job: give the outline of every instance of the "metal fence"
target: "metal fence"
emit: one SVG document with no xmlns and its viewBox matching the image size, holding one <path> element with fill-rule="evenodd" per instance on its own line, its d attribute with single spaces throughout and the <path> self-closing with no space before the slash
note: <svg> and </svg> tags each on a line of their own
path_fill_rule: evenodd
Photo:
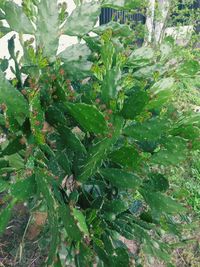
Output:
<svg viewBox="0 0 200 267">
<path fill-rule="evenodd" d="M 125 23 L 127 21 L 133 21 L 137 23 L 140 23 L 145 24 L 146 19 L 144 15 L 139 13 L 135 14 L 131 14 L 126 11 L 117 11 L 111 8 L 102 8 L 100 18 L 100 25 L 102 25 L 107 23 L 111 21 L 111 20 L 118 21 L 121 23 Z"/>
</svg>

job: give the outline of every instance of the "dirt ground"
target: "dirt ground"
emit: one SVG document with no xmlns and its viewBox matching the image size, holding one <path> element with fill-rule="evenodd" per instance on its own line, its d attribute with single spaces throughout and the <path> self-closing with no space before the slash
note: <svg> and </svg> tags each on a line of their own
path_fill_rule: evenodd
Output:
<svg viewBox="0 0 200 267">
<path fill-rule="evenodd" d="M 23 238 L 24 233 L 29 219 L 29 214 L 26 208 L 22 205 L 17 205 L 14 210 L 12 218 L 8 226 L 6 231 L 2 237 L 0 237 L 0 267 L 42 267 L 45 260 L 45 253 L 43 254 L 39 245 L 38 240 L 34 242 L 35 241 L 30 240 L 31 238 L 27 239 L 26 237 Z"/>
</svg>

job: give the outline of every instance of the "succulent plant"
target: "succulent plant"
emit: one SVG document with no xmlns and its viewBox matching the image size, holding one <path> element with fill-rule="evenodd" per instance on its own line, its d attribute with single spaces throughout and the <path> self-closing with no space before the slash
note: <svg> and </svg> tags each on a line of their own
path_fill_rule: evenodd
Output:
<svg viewBox="0 0 200 267">
<path fill-rule="evenodd" d="M 15 62 L 15 79 L 10 81 L 4 76 L 5 68 L 0 71 L 1 128 L 6 134 L 7 140 L 1 144 L 0 157 L 0 192 L 5 192 L 4 196 L 7 206 L 0 213 L 0 233 L 3 233 L 10 218 L 12 209 L 17 202 L 40 203 L 48 213 L 48 226 L 50 238 L 47 266 L 62 266 L 59 247 L 62 242 L 67 241 L 68 247 L 68 256 L 71 255 L 76 266 L 92 266 L 96 263 L 100 266 L 131 266 L 131 260 L 135 257 L 121 240 L 120 236 L 140 242 L 145 253 L 170 263 L 169 247 L 161 241 L 162 231 L 172 231 L 178 226 L 170 219 L 186 210 L 169 195 L 169 182 L 158 167 L 175 165 L 187 159 L 190 150 L 199 149 L 198 143 L 200 128 L 199 114 L 179 114 L 173 105 L 173 99 L 181 84 L 188 79 L 194 79 L 199 75 L 200 65 L 194 57 L 189 63 L 178 58 L 173 66 L 169 64 L 173 54 L 174 45 L 168 40 L 159 48 L 126 46 L 126 31 L 131 32 L 130 28 L 113 21 L 109 27 L 94 27 L 99 15 L 101 6 L 127 9 L 135 7 L 140 1 L 110 1 L 83 3 L 78 3 L 74 11 L 61 22 L 57 0 L 32 1 L 29 6 L 26 0 L 22 8 L 11 1 L 4 1 L 0 4 L 1 18 L 6 20 L 9 26 L 0 28 L 3 34 L 13 30 L 19 33 L 24 55 L 19 61 L 16 54 L 13 41 L 9 40 L 9 50 Z M 68 47 L 57 55 L 60 34 L 75 36 L 84 41 Z M 33 39 L 27 42 L 23 42 L 23 34 L 33 34 Z M 96 36 L 89 36 L 90 31 L 97 32 Z M 26 74 L 25 82 L 21 77 Z M 119 31 L 122 26 L 124 31 Z M 190 132 L 184 130 L 188 128 Z"/>
</svg>

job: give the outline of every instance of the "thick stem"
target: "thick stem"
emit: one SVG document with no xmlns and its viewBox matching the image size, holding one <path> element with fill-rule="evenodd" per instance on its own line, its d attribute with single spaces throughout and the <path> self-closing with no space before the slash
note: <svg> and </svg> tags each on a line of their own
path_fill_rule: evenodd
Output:
<svg viewBox="0 0 200 267">
<path fill-rule="evenodd" d="M 155 18 L 154 36 L 154 40 L 156 44 L 160 43 L 162 39 L 163 34 L 165 29 L 166 21 L 167 18 L 169 13 L 170 4 L 170 0 L 158 0 L 158 4 L 157 11 L 158 11 L 157 18 Z"/>
<path fill-rule="evenodd" d="M 149 4 L 147 9 L 146 26 L 147 31 L 147 35 L 145 39 L 146 39 L 146 43 L 150 43 L 152 40 L 154 28 L 154 22 L 155 6 L 155 0 L 149 0 Z"/>
</svg>

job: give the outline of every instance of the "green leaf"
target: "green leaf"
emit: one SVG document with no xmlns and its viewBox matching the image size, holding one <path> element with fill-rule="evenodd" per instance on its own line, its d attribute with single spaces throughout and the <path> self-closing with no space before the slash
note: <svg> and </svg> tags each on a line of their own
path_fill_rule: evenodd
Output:
<svg viewBox="0 0 200 267">
<path fill-rule="evenodd" d="M 117 66 L 113 68 L 112 69 L 107 71 L 105 76 L 104 77 L 102 84 L 102 99 L 107 103 L 111 100 L 116 98 L 120 87 L 119 86 L 119 82 L 121 78 L 121 71 L 119 67 Z"/>
<path fill-rule="evenodd" d="M 191 114 L 186 116 L 182 116 L 176 124 L 170 131 L 171 134 L 176 136 L 177 135 L 190 140 L 194 140 L 196 137 L 198 140 L 200 128 L 200 118 L 199 114 L 193 114 L 193 113 Z"/>
<path fill-rule="evenodd" d="M 92 30 L 96 23 L 99 15 L 100 13 L 100 6 L 98 2 L 93 1 L 89 3 L 83 3 L 75 8 L 72 13 L 67 19 L 66 23 L 63 30 L 64 33 L 71 36 L 82 36 L 86 34 Z"/>
<path fill-rule="evenodd" d="M 92 263 L 91 265 L 90 262 L 92 262 L 93 251 L 91 249 L 88 245 L 83 243 L 84 242 L 81 242 L 79 248 L 79 255 L 78 253 L 75 257 L 75 266 L 78 267 L 87 266 L 89 262 L 89 265 L 88 267 L 92 267 Z"/>
<path fill-rule="evenodd" d="M 169 197 L 164 195 L 159 192 L 153 192 L 149 190 L 147 190 L 141 189 L 140 192 L 144 198 L 147 204 L 149 205 L 153 212 L 155 212 L 159 214 L 165 213 L 170 214 L 174 214 L 185 211 L 185 208 L 180 204 L 176 202 L 176 201 Z"/>
<path fill-rule="evenodd" d="M 69 208 L 69 206 L 65 204 L 61 204 L 59 207 L 59 214 L 61 218 L 65 229 L 68 235 L 72 240 L 79 241 L 81 240 L 82 236 L 81 232 L 79 228 L 76 223 L 75 218 L 73 215 L 73 211 Z"/>
<path fill-rule="evenodd" d="M 89 48 L 92 52 L 96 52 L 99 53 L 101 49 L 100 42 L 100 40 L 98 36 L 94 36 L 86 35 L 83 37 L 83 39 L 86 43 Z"/>
<path fill-rule="evenodd" d="M 116 116 L 114 121 L 113 124 L 115 130 L 113 135 L 112 138 L 104 138 L 104 139 L 93 146 L 91 148 L 88 153 L 87 157 L 80 168 L 80 174 L 77 178 L 78 181 L 84 182 L 97 172 L 99 167 L 101 167 L 101 165 L 107 154 L 117 140 L 121 132 L 123 125 L 124 120 L 120 117 Z"/>
<path fill-rule="evenodd" d="M 17 182 L 16 183 L 11 185 L 10 190 L 11 195 L 15 197 L 18 201 L 24 201 L 28 199 L 36 194 L 36 185 L 34 175 L 23 180 L 21 180 Z"/>
<path fill-rule="evenodd" d="M 140 122 L 136 122 L 128 126 L 124 129 L 124 134 L 133 138 L 136 140 L 141 141 L 147 140 L 148 141 L 154 141 L 159 139 L 162 135 L 167 133 L 170 128 L 170 123 L 169 121 L 165 119 L 156 118 L 152 118 L 149 120 L 145 121 L 141 123 Z"/>
<path fill-rule="evenodd" d="M 9 164 L 9 166 L 17 170 L 25 168 L 24 167 L 24 160 L 20 155 L 16 153 L 17 154 L 8 155 L 10 156 L 5 156 L 5 159 L 8 160 Z"/>
<path fill-rule="evenodd" d="M 106 266 L 110 266 L 110 261 L 109 256 L 106 251 L 105 251 L 103 247 L 97 246 L 100 245 L 95 243 L 94 246 L 94 250 L 96 253 L 99 259 L 103 262 L 102 265 L 98 265 L 98 267 L 100 266 L 101 267 Z"/>
<path fill-rule="evenodd" d="M 160 46 L 161 61 L 162 60 L 167 60 L 165 59 L 169 58 L 170 55 L 173 55 L 171 54 L 173 50 L 172 49 L 172 44 L 169 43 L 171 42 L 163 42 Z"/>
<path fill-rule="evenodd" d="M 130 26 L 113 21 L 110 22 L 104 25 L 99 26 L 94 28 L 93 31 L 94 32 L 99 35 L 104 33 L 106 31 L 110 29 L 112 30 L 112 36 L 117 37 L 131 37 L 129 36 L 133 35 L 133 31 L 130 27 Z"/>
<path fill-rule="evenodd" d="M 113 185 L 121 189 L 137 189 L 141 182 L 139 177 L 136 175 L 130 172 L 127 172 L 120 169 L 112 168 L 105 168 L 107 169 L 102 169 L 100 170 L 100 174 Z"/>
<path fill-rule="evenodd" d="M 11 29 L 12 30 L 20 33 L 27 34 L 34 34 L 35 31 L 33 26 L 32 24 L 23 11 L 22 7 L 19 6 L 12 1 L 6 1 L 4 9 L 5 14 L 5 18 L 9 25 Z"/>
<path fill-rule="evenodd" d="M 137 168 L 139 163 L 140 163 L 141 159 L 138 152 L 134 147 L 130 146 L 124 146 L 119 149 L 114 151 L 110 154 L 110 158 L 112 161 L 125 167 L 127 167 L 131 169 L 135 169 Z"/>
<path fill-rule="evenodd" d="M 110 32 L 106 32 L 104 36 L 103 34 L 102 40 L 103 38 L 103 44 L 101 48 L 101 58 L 107 72 L 110 70 L 112 70 L 113 62 L 115 54 L 115 48 L 113 42 L 109 39 L 111 39 L 111 32 L 109 31 Z"/>
<path fill-rule="evenodd" d="M 68 47 L 62 52 L 58 55 L 62 60 L 64 63 L 63 67 L 67 72 L 69 76 L 70 74 L 73 78 L 77 78 L 77 79 L 81 78 L 86 77 L 90 74 L 90 70 L 92 66 L 92 62 L 89 62 L 88 59 L 91 53 L 90 49 L 88 48 L 86 44 L 76 44 Z"/>
<path fill-rule="evenodd" d="M 6 71 L 9 65 L 9 60 L 5 58 L 1 60 L 0 61 L 0 67 L 3 72 Z M 1 33 L 1 29 L 0 27 L 0 31 Z"/>
<path fill-rule="evenodd" d="M 59 256 L 58 254 L 57 257 L 54 263 L 54 267 L 63 267 Z"/>
<path fill-rule="evenodd" d="M 119 10 L 125 9 L 124 10 L 134 9 L 140 7 L 141 3 L 141 0 L 104 0 L 102 4 L 103 7 L 108 7 Z"/>
<path fill-rule="evenodd" d="M 129 255 L 127 249 L 120 247 L 119 247 L 115 249 L 114 254 L 116 256 L 112 257 L 112 266 L 115 267 L 119 267 L 123 266 L 125 267 L 129 267 L 130 265 Z"/>
<path fill-rule="evenodd" d="M 151 100 L 149 102 L 147 106 L 147 108 L 151 109 L 154 108 L 158 108 L 162 106 L 164 104 L 171 99 L 175 85 L 174 87 L 175 80 L 171 77 L 168 78 L 164 78 L 157 82 L 150 88 L 149 92 L 151 96 Z"/>
<path fill-rule="evenodd" d="M 169 188 L 169 183 L 166 177 L 161 174 L 156 173 L 152 173 L 150 176 L 150 179 L 147 181 L 145 181 L 145 186 L 147 190 L 150 189 L 148 190 L 155 191 L 159 191 L 164 192 L 168 190 Z"/>
<path fill-rule="evenodd" d="M 10 163 L 4 158 L 0 158 L 0 168 L 8 167 L 8 163 Z"/>
<path fill-rule="evenodd" d="M 179 74 L 178 75 L 182 77 L 187 76 L 192 76 L 196 74 L 196 73 L 200 71 L 200 63 L 198 61 L 192 60 L 188 60 L 186 61 L 178 67 L 177 71 L 175 71 Z"/>
<path fill-rule="evenodd" d="M 16 153 L 25 148 L 25 145 L 21 144 L 20 139 L 21 141 L 22 136 L 18 136 L 12 140 L 10 140 L 10 142 L 8 144 L 3 150 L 1 155 L 11 155 Z"/>
<path fill-rule="evenodd" d="M 73 208 L 72 211 L 74 217 L 78 222 L 77 224 L 81 232 L 82 232 L 86 235 L 89 236 L 89 233 L 87 225 L 85 219 L 85 217 L 81 211 L 75 208 Z"/>
<path fill-rule="evenodd" d="M 44 112 L 43 112 L 40 100 L 40 92 L 39 90 L 35 92 L 34 92 L 29 96 L 30 106 L 30 117 L 31 129 L 37 143 L 40 144 L 44 144 L 45 140 L 44 139 L 44 134 L 42 131 L 44 124 Z"/>
<path fill-rule="evenodd" d="M 122 236 L 129 240 L 133 240 L 135 239 L 133 227 L 127 224 L 127 221 L 122 220 L 118 219 L 113 222 L 115 223 L 112 223 L 112 228 L 116 231 Z"/>
<path fill-rule="evenodd" d="M 9 83 L 4 76 L 3 72 L 1 70 L 0 72 L 0 102 L 1 104 L 5 104 L 7 109 L 6 110 L 6 114 L 10 120 L 10 118 L 14 118 L 20 125 L 22 125 L 28 114 L 28 106 L 27 102 L 21 93 Z"/>
<path fill-rule="evenodd" d="M 140 232 L 134 235 L 139 239 L 141 238 L 147 239 L 149 238 L 148 231 L 149 230 L 151 230 L 155 228 L 155 225 L 153 223 L 149 223 L 140 219 L 142 217 L 138 218 L 138 216 L 128 213 L 124 213 L 120 215 L 120 219 L 121 218 L 128 221 L 126 222 L 128 223 L 134 228 L 138 230 L 136 231 Z M 141 200 L 141 205 L 139 209 L 139 212 L 144 209 L 144 204 Z M 132 213 L 134 213 L 133 211 Z"/>
<path fill-rule="evenodd" d="M 77 103 L 75 104 L 67 103 L 65 106 L 70 113 L 74 118 L 80 125 L 86 131 L 92 132 L 96 134 L 103 134 L 107 132 L 107 125 L 103 115 L 95 106 L 90 105 L 83 103 Z"/>
<path fill-rule="evenodd" d="M 0 126 L 6 127 L 5 126 L 5 118 L 3 114 L 0 114 Z"/>
<path fill-rule="evenodd" d="M 143 111 L 148 101 L 148 95 L 146 91 L 138 90 L 134 90 L 132 93 L 125 102 L 122 110 L 122 114 L 124 118 L 129 119 L 133 119 Z"/>
<path fill-rule="evenodd" d="M 59 164 L 68 175 L 71 175 L 71 166 L 70 161 L 67 154 L 67 151 L 58 151 L 57 160 L 57 161 Z"/>
<path fill-rule="evenodd" d="M 14 168 L 10 167 L 6 167 L 4 168 L 0 168 L 0 175 L 3 175 L 1 174 L 6 175 L 8 175 L 6 174 L 14 172 L 17 170 Z"/>
<path fill-rule="evenodd" d="M 142 47 L 135 50 L 129 55 L 128 59 L 128 63 L 134 66 L 141 67 L 145 66 L 145 65 L 149 64 L 154 57 L 154 50 L 152 48 L 148 47 Z"/>
<path fill-rule="evenodd" d="M 64 143 L 67 147 L 71 148 L 74 152 L 82 153 L 86 153 L 86 150 L 84 146 L 81 142 L 79 138 L 77 137 L 75 133 L 73 133 L 71 129 L 66 126 L 60 125 L 56 127 L 56 128 L 59 133 L 60 134 L 62 143 Z"/>
<path fill-rule="evenodd" d="M 8 204 L 9 205 L 5 208 L 3 210 L 0 214 L 0 237 L 3 234 L 10 219 L 12 214 L 12 210 L 15 204 L 15 200 L 12 200 L 12 202 Z"/>
<path fill-rule="evenodd" d="M 104 211 L 114 213 L 116 215 L 117 215 L 127 210 L 128 208 L 128 203 L 123 199 L 124 200 L 117 199 L 115 200 L 113 200 L 109 202 L 109 201 L 105 203 L 104 204 L 102 208 Z"/>
<path fill-rule="evenodd" d="M 169 262 L 171 259 L 170 255 L 167 249 L 167 245 L 163 245 L 162 243 L 154 241 L 155 240 L 150 240 L 146 242 L 145 242 L 143 246 L 143 250 L 145 254 L 150 255 L 157 258 L 163 260 L 161 261 Z"/>
<path fill-rule="evenodd" d="M 154 154 L 153 155 L 151 158 L 151 162 L 153 163 L 165 165 L 177 164 L 185 160 L 186 160 L 187 152 L 187 142 L 186 140 L 182 138 L 177 136 L 173 137 L 172 136 L 168 138 L 163 142 L 163 145 L 159 151 Z"/>
<path fill-rule="evenodd" d="M 155 73 L 157 74 L 157 73 L 161 74 L 161 73 L 165 72 L 165 69 L 163 65 L 159 64 L 155 64 L 150 66 L 145 66 L 141 68 L 140 68 L 133 73 L 133 77 L 135 77 L 137 79 L 151 79 L 153 78 Z"/>
<path fill-rule="evenodd" d="M 66 126 L 68 125 L 68 123 L 67 119 L 64 114 L 59 108 L 59 107 L 55 105 L 51 105 L 53 106 L 50 106 L 46 112 L 46 116 L 47 120 L 51 125 L 56 126 L 60 124 Z"/>
<path fill-rule="evenodd" d="M 176 128 L 172 129 L 171 133 L 174 135 L 178 135 L 191 141 L 194 141 L 196 138 L 198 141 L 198 137 L 200 136 L 200 128 L 198 127 L 193 126 L 195 125 L 181 125 Z"/>
<path fill-rule="evenodd" d="M 0 20 L 5 19 L 5 15 L 0 9 Z"/>
<path fill-rule="evenodd" d="M 0 27 L 0 38 L 1 38 L 8 33 L 12 31 L 11 30 L 9 27 L 1 26 Z M 2 69 L 1 67 L 2 71 L 5 71 Z"/>
<path fill-rule="evenodd" d="M 103 139 L 103 140 L 91 147 L 89 151 L 86 159 L 85 159 L 80 167 L 80 174 L 77 179 L 82 182 L 84 182 L 87 180 L 98 171 L 98 169 L 101 165 L 103 161 L 103 160 L 108 152 L 109 147 L 110 143 L 108 139 L 107 138 Z"/>
<path fill-rule="evenodd" d="M 51 235 L 51 239 L 47 264 L 49 265 L 53 263 L 57 250 L 57 248 L 59 240 L 59 233 L 58 220 L 56 208 L 56 203 L 52 193 L 50 187 L 48 179 L 48 174 L 38 168 L 35 172 L 35 179 L 39 190 L 42 194 L 46 202 L 48 209 L 48 217 Z"/>
<path fill-rule="evenodd" d="M 59 39 L 59 18 L 58 5 L 57 0 L 41 0 L 39 4 L 38 5 L 38 11 L 36 25 L 37 29 L 36 33 L 36 37 L 37 45 L 38 45 L 43 48 L 43 54 L 51 60 L 55 60 L 58 47 Z"/>
<path fill-rule="evenodd" d="M 1 177 L 0 180 L 0 193 L 4 192 L 5 191 L 9 188 L 9 184 L 6 180 L 5 182 Z"/>
<path fill-rule="evenodd" d="M 180 126 L 184 126 L 182 127 L 189 125 L 196 126 L 200 128 L 200 118 L 199 114 L 195 113 L 192 113 L 186 116 L 181 117 L 178 123 L 177 124 L 178 128 Z"/>
</svg>

